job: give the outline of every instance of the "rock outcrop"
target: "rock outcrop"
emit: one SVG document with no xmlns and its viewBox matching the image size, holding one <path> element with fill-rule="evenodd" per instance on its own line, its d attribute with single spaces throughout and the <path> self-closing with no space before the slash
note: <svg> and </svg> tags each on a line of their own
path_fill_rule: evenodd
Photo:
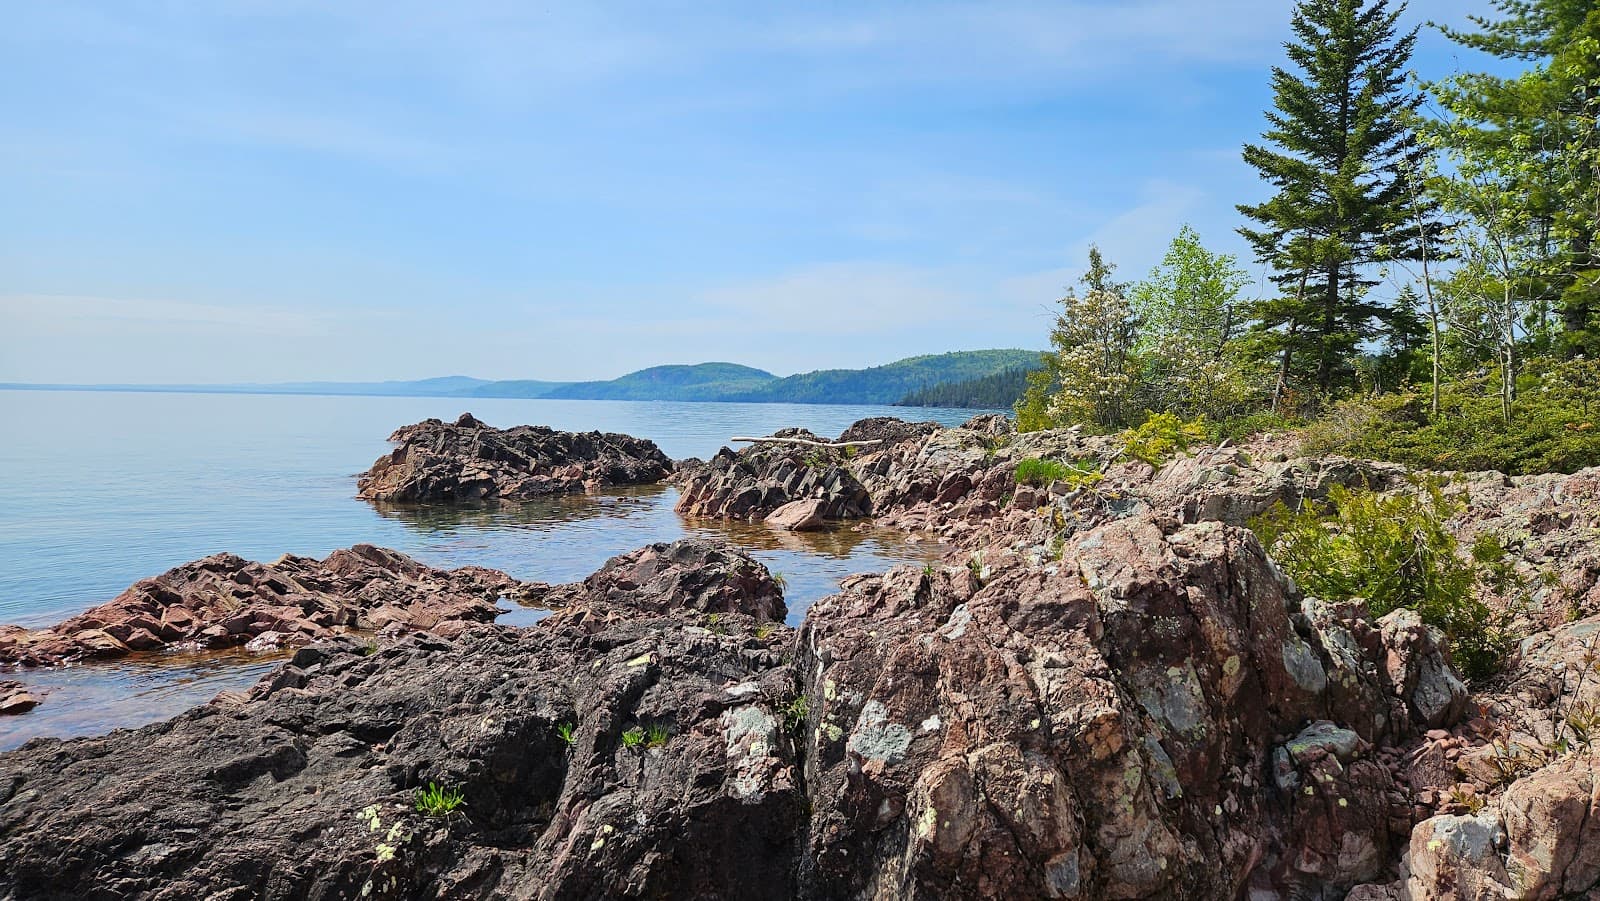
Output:
<svg viewBox="0 0 1600 901">
<path fill-rule="evenodd" d="M 680 496 L 676 508 L 679 513 L 692 517 L 760 520 L 788 504 L 804 500 L 817 502 L 817 515 L 825 519 L 847 519 L 864 517 L 874 512 L 871 497 L 846 464 L 846 451 L 777 443 L 764 443 L 736 452 L 724 447 L 707 462 L 679 474 Z M 775 436 L 812 441 L 823 440 L 800 428 L 775 432 Z"/>
<path fill-rule="evenodd" d="M 854 577 L 789 630 L 778 582 L 746 554 L 697 540 L 653 545 L 615 558 L 581 584 L 519 586 L 522 597 L 556 612 L 526 630 L 445 619 L 428 632 L 384 635 L 375 654 L 346 639 L 305 649 L 245 695 L 227 695 L 167 723 L 95 739 L 35 741 L 0 758 L 0 898 L 207 897 L 998 899 L 1600 899 L 1600 564 L 1591 539 L 1600 522 L 1600 471 L 1524 479 L 1472 473 L 1450 485 L 1467 503 L 1449 527 L 1464 540 L 1494 536 L 1531 589 L 1526 638 L 1503 676 L 1469 689 L 1452 668 L 1442 635 L 1405 609 L 1375 619 L 1361 604 L 1304 597 L 1242 525 L 1272 504 L 1324 497 L 1335 485 L 1410 490 L 1404 467 L 1338 458 L 1304 459 L 1281 440 L 1201 449 L 1158 466 L 1124 459 L 1116 439 L 1061 431 L 1015 435 L 1002 417 L 981 417 L 956 430 L 868 420 L 845 434 L 884 443 L 852 455 L 767 444 L 680 472 L 686 513 L 799 522 L 866 515 L 952 541 L 944 564 Z M 1035 457 L 1070 465 L 1078 476 L 1019 486 L 1016 464 Z M 415 793 L 430 783 L 463 792 L 463 806 L 429 815 Z"/>
<path fill-rule="evenodd" d="M 0 680 L 0 716 L 9 715 L 18 715 L 30 711 L 40 703 L 40 699 L 28 690 L 23 683 L 12 680 Z"/>
<path fill-rule="evenodd" d="M 583 607 L 559 612 L 532 628 L 474 626 L 450 640 L 422 633 L 387 641 L 376 652 L 349 641 L 305 649 L 245 695 L 227 695 L 165 723 L 95 739 L 37 740 L 0 758 L 0 899 L 128 898 L 784 898 L 796 893 L 795 850 L 806 811 L 783 714 L 794 688 L 783 662 L 793 632 L 763 621 L 774 612 L 769 580 L 732 578 L 722 589 L 720 629 L 707 629 L 699 611 L 663 610 L 650 581 L 636 591 L 624 587 L 622 567 L 611 567 L 614 578 Z M 454 812 L 420 812 L 416 792 L 430 783 L 464 795 Z M 691 542 L 658 552 L 658 558 L 680 560 L 723 553 Z M 760 568 L 745 558 L 734 571 Z"/>
<path fill-rule="evenodd" d="M 763 622 L 783 620 L 787 612 L 782 589 L 767 569 L 743 553 L 710 541 L 682 540 L 670 543 L 656 543 L 611 559 L 599 570 L 579 583 L 553 586 L 540 583 L 529 584 L 521 598 L 525 603 L 567 611 L 569 616 L 585 610 L 588 614 L 613 615 L 618 607 L 623 615 L 680 613 L 714 615 L 742 613 Z"/>
<path fill-rule="evenodd" d="M 388 439 L 398 447 L 374 463 L 358 480 L 358 495 L 369 500 L 405 503 L 519 500 L 548 495 L 579 492 L 600 486 L 650 484 L 660 481 L 673 471 L 673 463 L 653 442 L 621 434 L 560 432 L 543 426 L 519 426 L 503 430 L 487 426 L 467 412 L 451 424 L 432 419 L 398 429 Z"/>
<path fill-rule="evenodd" d="M 1380 667 L 1383 633 L 1354 609 L 1322 626 L 1296 615 L 1292 591 L 1248 533 L 1210 522 L 1165 533 L 1153 519 L 1136 517 L 1084 533 L 1056 566 L 1030 566 L 1015 558 L 930 572 L 904 568 L 858 579 L 810 610 L 800 639 L 802 683 L 810 700 L 804 769 L 813 809 L 806 849 L 815 898 L 1152 898 L 1321 897 L 1382 873 L 1409 824 L 1391 775 L 1373 749 L 1415 731 L 1410 717 L 1392 718 L 1384 700 L 1395 688 Z M 1348 638 L 1356 625 L 1379 641 L 1369 651 Z"/>
<path fill-rule="evenodd" d="M 0 664 L 49 665 L 115 657 L 176 646 L 218 648 L 245 645 L 260 649 L 301 645 L 347 631 L 375 631 L 386 628 L 451 632 L 466 623 L 492 622 L 499 612 L 497 598 L 521 591 L 521 583 L 497 571 L 470 566 L 451 571 L 436 570 L 397 552 L 365 544 L 333 552 L 324 560 L 288 555 L 272 563 L 251 562 L 227 553 L 198 560 L 136 583 L 112 601 L 46 629 L 0 626 Z"/>
</svg>

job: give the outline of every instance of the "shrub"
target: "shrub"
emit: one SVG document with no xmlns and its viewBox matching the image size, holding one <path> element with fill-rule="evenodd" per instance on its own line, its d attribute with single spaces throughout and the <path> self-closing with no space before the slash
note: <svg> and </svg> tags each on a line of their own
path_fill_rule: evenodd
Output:
<svg viewBox="0 0 1600 901">
<path fill-rule="evenodd" d="M 1189 421 L 1184 421 L 1172 412 L 1153 413 L 1138 427 L 1123 431 L 1120 436 L 1124 442 L 1124 457 L 1159 467 L 1177 453 L 1185 451 L 1193 444 L 1205 441 L 1208 437 L 1207 427 L 1203 416 Z"/>
<path fill-rule="evenodd" d="M 446 816 L 465 804 L 462 789 L 444 789 L 431 782 L 426 788 L 418 789 L 415 794 L 415 807 L 418 812 L 431 817 L 439 817 Z"/>
<path fill-rule="evenodd" d="M 1280 503 L 1250 523 L 1271 555 L 1309 594 L 1328 601 L 1364 600 L 1374 617 L 1402 607 L 1415 610 L 1425 623 L 1438 628 L 1447 636 L 1454 661 L 1469 678 L 1479 679 L 1495 671 L 1509 644 L 1502 617 L 1495 614 L 1479 596 L 1479 591 L 1505 588 L 1508 575 L 1503 551 L 1479 541 L 1470 555 L 1463 554 L 1454 536 L 1444 527 L 1447 520 L 1461 510 L 1460 503 L 1445 496 L 1440 479 L 1418 480 L 1414 491 L 1387 495 L 1362 489 L 1331 488 L 1327 503 L 1312 502 L 1295 512 Z"/>
<path fill-rule="evenodd" d="M 1091 461 L 1074 461 L 1069 463 L 1033 458 L 1018 462 L 1015 475 L 1017 483 L 1042 488 L 1056 482 L 1064 482 L 1072 490 L 1094 486 L 1103 476 Z"/>
<path fill-rule="evenodd" d="M 1573 471 L 1600 464 L 1600 392 L 1591 387 L 1596 375 L 1591 361 L 1533 361 L 1519 382 L 1520 391 L 1511 422 L 1505 422 L 1488 376 L 1459 381 L 1442 390 L 1440 416 L 1432 417 L 1427 394 L 1416 391 L 1343 401 L 1303 431 L 1303 449 L 1311 455 L 1334 453 L 1394 461 L 1421 468 L 1467 471 L 1496 470 L 1514 475 Z"/>
<path fill-rule="evenodd" d="M 1043 488 L 1052 482 L 1066 479 L 1072 471 L 1064 464 L 1056 461 L 1032 458 L 1019 461 L 1016 468 L 1015 477 L 1017 483 Z"/>
</svg>

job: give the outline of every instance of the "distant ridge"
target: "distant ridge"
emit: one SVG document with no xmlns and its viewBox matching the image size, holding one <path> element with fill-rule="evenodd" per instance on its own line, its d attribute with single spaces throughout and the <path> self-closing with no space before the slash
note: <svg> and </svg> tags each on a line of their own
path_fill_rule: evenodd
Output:
<svg viewBox="0 0 1600 901">
<path fill-rule="evenodd" d="M 408 381 L 354 382 L 311 382 L 207 385 L 185 384 L 154 385 L 148 384 L 79 385 L 23 383 L 0 383 L 0 389 L 41 390 L 74 390 L 205 393 L 484 397 L 495 398 L 667 401 L 874 404 L 889 405 L 936 386 L 975 380 L 1012 370 L 1038 367 L 1039 352 L 1019 349 L 993 349 L 918 356 L 871 368 L 822 370 L 783 377 L 753 367 L 727 362 L 655 366 L 605 381 L 565 382 L 534 380 L 483 380 L 460 375 Z"/>
</svg>

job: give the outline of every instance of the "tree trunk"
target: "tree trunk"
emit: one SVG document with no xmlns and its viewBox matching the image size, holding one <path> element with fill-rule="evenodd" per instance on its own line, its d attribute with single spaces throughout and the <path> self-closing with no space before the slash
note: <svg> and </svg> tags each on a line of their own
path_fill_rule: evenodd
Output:
<svg viewBox="0 0 1600 901">
<path fill-rule="evenodd" d="M 1324 297 L 1323 313 L 1319 338 L 1320 352 L 1317 375 L 1317 382 L 1321 394 L 1325 396 L 1331 392 L 1333 373 L 1332 342 L 1335 329 L 1339 295 L 1339 264 L 1335 263 L 1329 266 L 1327 287 Z"/>
</svg>

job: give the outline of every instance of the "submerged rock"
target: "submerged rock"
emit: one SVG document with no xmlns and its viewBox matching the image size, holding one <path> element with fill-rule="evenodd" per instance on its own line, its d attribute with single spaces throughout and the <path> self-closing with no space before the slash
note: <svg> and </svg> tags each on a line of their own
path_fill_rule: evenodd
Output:
<svg viewBox="0 0 1600 901">
<path fill-rule="evenodd" d="M 653 484 L 673 472 L 673 462 L 651 441 L 614 433 L 557 431 L 543 426 L 519 426 L 502 430 L 485 425 L 469 413 L 448 424 L 434 418 L 398 429 L 388 439 L 399 446 L 377 461 L 358 480 L 358 496 L 371 500 L 407 503 L 434 502 L 469 502 L 499 499 L 514 500 L 576 492 L 599 486 Z"/>
<path fill-rule="evenodd" d="M 492 622 L 499 612 L 497 598 L 520 591 L 521 583 L 497 571 L 470 566 L 450 571 L 431 568 L 399 552 L 364 544 L 335 551 L 323 560 L 289 555 L 269 564 L 248 561 L 228 553 L 197 560 L 135 584 L 112 601 L 49 628 L 0 627 L 0 664 L 46 665 L 116 657 L 174 646 L 218 648 L 252 644 L 261 649 L 302 645 L 349 630 L 376 631 L 385 628 L 447 630 L 470 622 Z"/>
<path fill-rule="evenodd" d="M 30 711 L 40 703 L 40 699 L 28 691 L 26 686 L 20 682 L 8 680 L 0 682 L 0 716 L 9 715 L 18 715 Z"/>
</svg>

